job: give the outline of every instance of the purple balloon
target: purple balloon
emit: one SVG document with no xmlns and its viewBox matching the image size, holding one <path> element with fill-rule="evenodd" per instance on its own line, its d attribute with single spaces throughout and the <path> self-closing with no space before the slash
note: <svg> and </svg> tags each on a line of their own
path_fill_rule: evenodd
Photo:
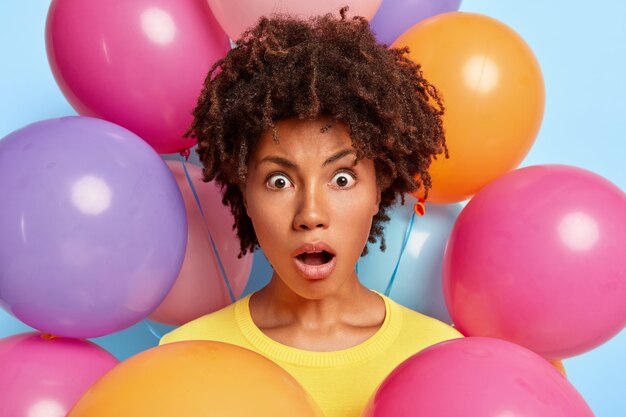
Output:
<svg viewBox="0 0 626 417">
<path fill-rule="evenodd" d="M 59 336 L 85 338 L 102 336 L 126 328 L 143 319 L 159 305 L 175 281 L 185 253 L 187 230 L 185 209 L 179 187 L 163 160 L 145 141 L 126 129 L 112 123 L 90 117 L 67 117 L 34 123 L 10 134 L 0 141 L 0 195 L 3 201 L 0 216 L 0 305 L 26 324 L 41 331 Z"/>
<path fill-rule="evenodd" d="M 119 363 L 115 357 L 99 346 L 89 341 L 65 338 L 51 338 L 38 333 L 23 333 L 0 340 L 0 416 L 24 417 L 35 416 L 64 416 L 91 386 L 96 381 Z"/>
<path fill-rule="evenodd" d="M 462 0 L 383 0 L 379 9 L 370 24 L 379 42 L 387 44 L 391 44 L 404 32 L 417 23 L 434 15 L 455 11 L 459 9 Z"/>
</svg>

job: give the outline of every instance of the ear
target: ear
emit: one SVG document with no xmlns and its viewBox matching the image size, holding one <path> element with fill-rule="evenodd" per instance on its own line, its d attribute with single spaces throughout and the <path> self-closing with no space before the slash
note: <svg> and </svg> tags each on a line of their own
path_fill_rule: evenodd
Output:
<svg viewBox="0 0 626 417">
<path fill-rule="evenodd" d="M 379 208 L 381 200 L 381 191 L 380 187 L 377 186 L 377 196 L 375 204 L 374 209 L 372 216 L 374 216 L 379 213 Z"/>
</svg>

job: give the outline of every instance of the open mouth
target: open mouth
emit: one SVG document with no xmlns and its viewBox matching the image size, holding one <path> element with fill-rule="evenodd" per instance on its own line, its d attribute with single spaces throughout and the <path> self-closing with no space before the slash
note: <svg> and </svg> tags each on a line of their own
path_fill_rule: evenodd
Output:
<svg viewBox="0 0 626 417">
<path fill-rule="evenodd" d="M 306 265 L 310 265 L 314 266 L 323 265 L 329 262 L 333 259 L 334 255 L 326 251 L 319 252 L 309 253 L 306 252 L 299 255 L 297 257 L 302 263 Z"/>
<path fill-rule="evenodd" d="M 321 280 L 331 276 L 337 264 L 337 258 L 331 246 L 321 241 L 309 242 L 301 244 L 293 253 L 293 258 L 296 268 L 301 276 L 309 280 Z"/>
</svg>

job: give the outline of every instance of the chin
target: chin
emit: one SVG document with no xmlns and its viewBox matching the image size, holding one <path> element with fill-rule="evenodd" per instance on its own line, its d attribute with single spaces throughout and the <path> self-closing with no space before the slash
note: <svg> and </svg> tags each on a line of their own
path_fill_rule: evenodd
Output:
<svg viewBox="0 0 626 417">
<path fill-rule="evenodd" d="M 297 271 L 293 271 L 291 275 L 292 279 L 284 280 L 277 274 L 275 278 L 279 280 L 283 286 L 296 295 L 307 300 L 321 300 L 332 296 L 340 292 L 342 284 L 337 278 L 341 275 L 336 272 L 325 278 L 313 280 L 307 279 L 301 276 Z"/>
</svg>

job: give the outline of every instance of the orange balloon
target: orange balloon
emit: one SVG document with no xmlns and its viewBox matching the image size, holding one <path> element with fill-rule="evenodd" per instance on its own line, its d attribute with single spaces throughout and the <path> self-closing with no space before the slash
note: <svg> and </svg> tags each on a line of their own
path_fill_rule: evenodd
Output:
<svg viewBox="0 0 626 417">
<path fill-rule="evenodd" d="M 445 109 L 444 124 L 450 159 L 440 156 L 432 163 L 430 171 L 433 185 L 427 201 L 435 203 L 452 203 L 468 199 L 489 182 L 519 165 L 533 144 L 543 117 L 545 94 L 541 70 L 532 51 L 518 34 L 501 22 L 483 15 L 459 12 L 454 12 L 435 16 L 419 23 L 400 36 L 392 46 L 410 48 L 410 58 L 422 66 L 423 75 L 442 93 Z M 423 191 L 418 190 L 415 197 L 423 197 Z"/>
<path fill-rule="evenodd" d="M 67 417 L 101 417 L 122 416 L 145 417 L 197 416 L 243 417 L 322 417 L 321 411 L 295 379 L 278 365 L 261 355 L 246 349 L 225 343 L 208 341 L 186 341 L 159 346 L 140 353 L 126 360 L 107 373 L 88 390 L 69 413 Z"/>
</svg>

